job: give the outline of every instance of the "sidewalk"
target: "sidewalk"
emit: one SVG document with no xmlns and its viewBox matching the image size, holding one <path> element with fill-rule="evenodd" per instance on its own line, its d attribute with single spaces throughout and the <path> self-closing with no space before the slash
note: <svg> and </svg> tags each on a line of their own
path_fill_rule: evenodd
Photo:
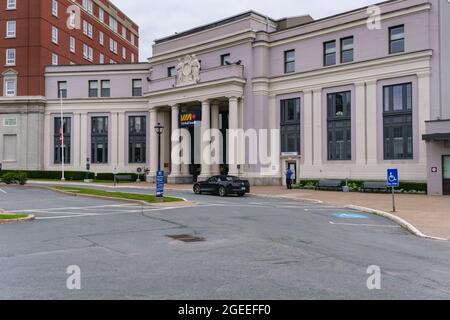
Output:
<svg viewBox="0 0 450 320">
<path fill-rule="evenodd" d="M 397 211 L 395 215 L 405 220 L 427 235 L 433 237 L 450 239 L 450 197 L 441 197 L 421 195 L 396 194 L 396 203 Z M 251 188 L 251 193 L 255 195 L 291 198 L 297 200 L 318 200 L 327 203 L 343 207 L 349 205 L 354 205 L 392 213 L 392 194 L 363 193 L 350 193 L 326 191 L 302 190 L 286 190 L 286 188 L 279 186 L 255 186 Z M 166 185 L 166 189 L 169 190 L 188 192 L 192 191 L 192 185 Z M 153 186 L 146 183 L 129 183 L 118 185 L 118 187 L 125 188 L 153 188 Z M 105 186 L 112 187 L 112 184 L 97 184 Z"/>
</svg>

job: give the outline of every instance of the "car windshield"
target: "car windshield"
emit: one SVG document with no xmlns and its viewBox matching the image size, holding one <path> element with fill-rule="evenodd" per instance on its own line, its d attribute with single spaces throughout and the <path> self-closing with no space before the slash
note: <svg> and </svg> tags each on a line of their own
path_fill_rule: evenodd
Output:
<svg viewBox="0 0 450 320">
<path fill-rule="evenodd" d="M 234 181 L 238 180 L 238 177 L 230 176 L 229 176 L 222 177 L 222 180 L 225 181 Z"/>
</svg>

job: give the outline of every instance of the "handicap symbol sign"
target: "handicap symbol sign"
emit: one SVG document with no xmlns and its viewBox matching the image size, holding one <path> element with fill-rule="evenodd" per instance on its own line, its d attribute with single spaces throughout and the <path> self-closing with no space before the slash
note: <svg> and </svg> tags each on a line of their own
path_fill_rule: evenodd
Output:
<svg viewBox="0 0 450 320">
<path fill-rule="evenodd" d="M 399 178 L 398 169 L 388 169 L 387 172 L 387 186 L 390 187 L 399 187 Z"/>
</svg>

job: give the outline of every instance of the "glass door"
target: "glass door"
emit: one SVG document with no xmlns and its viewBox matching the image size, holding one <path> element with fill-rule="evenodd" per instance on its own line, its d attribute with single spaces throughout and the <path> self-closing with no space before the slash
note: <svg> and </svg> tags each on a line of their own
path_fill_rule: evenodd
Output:
<svg viewBox="0 0 450 320">
<path fill-rule="evenodd" d="M 448 156 L 443 156 L 443 191 L 444 195 L 450 195 L 450 155 L 446 155 Z"/>
</svg>

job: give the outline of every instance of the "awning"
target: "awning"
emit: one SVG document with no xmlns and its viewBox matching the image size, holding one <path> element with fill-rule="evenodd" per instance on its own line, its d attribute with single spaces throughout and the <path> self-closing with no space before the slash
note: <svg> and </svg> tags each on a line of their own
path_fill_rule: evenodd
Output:
<svg viewBox="0 0 450 320">
<path fill-rule="evenodd" d="M 448 133 L 442 133 L 424 134 L 422 137 L 423 140 L 428 141 L 450 141 L 450 132 Z"/>
</svg>

